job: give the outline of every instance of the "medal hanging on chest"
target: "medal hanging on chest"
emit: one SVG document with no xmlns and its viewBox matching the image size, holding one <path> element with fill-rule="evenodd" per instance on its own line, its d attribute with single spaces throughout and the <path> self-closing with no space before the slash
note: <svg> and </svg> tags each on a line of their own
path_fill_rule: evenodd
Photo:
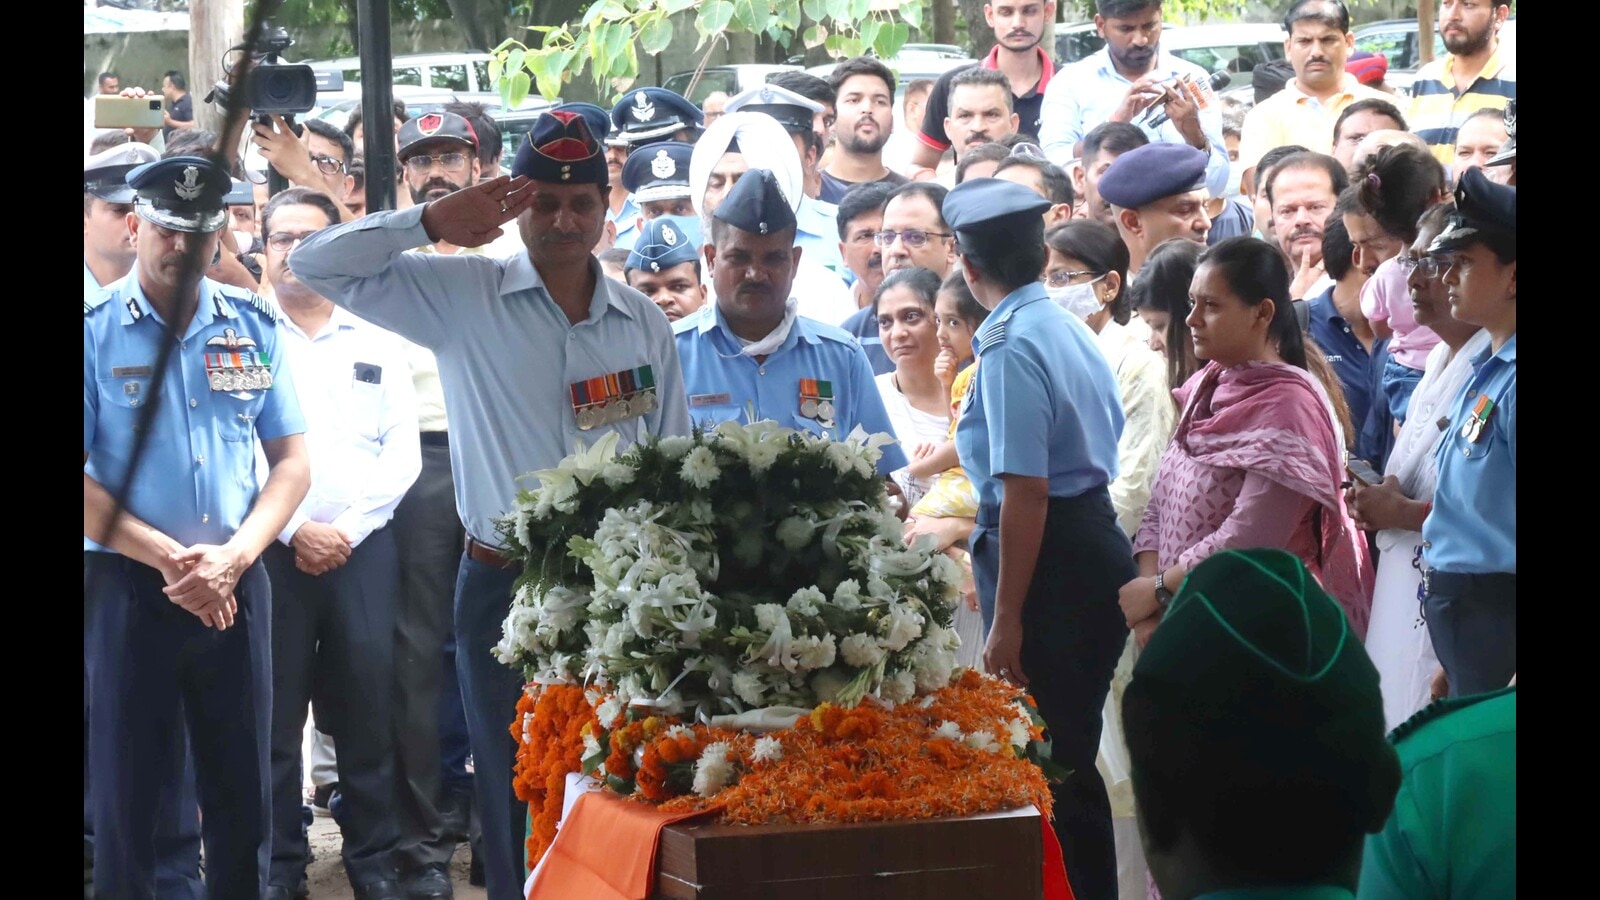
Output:
<svg viewBox="0 0 1600 900">
<path fill-rule="evenodd" d="M 596 377 L 568 385 L 577 427 L 585 431 L 651 412 L 657 407 L 656 389 L 652 366 L 644 366 Z"/>
<path fill-rule="evenodd" d="M 831 382 L 803 377 L 800 381 L 799 411 L 803 417 L 815 420 L 825 428 L 834 428 L 835 409 L 834 394 Z"/>
<path fill-rule="evenodd" d="M 1470 442 L 1475 444 L 1481 442 L 1490 420 L 1496 404 L 1485 394 L 1480 394 L 1468 418 L 1461 428 L 1461 436 Z"/>
<path fill-rule="evenodd" d="M 213 392 L 259 391 L 268 389 L 273 385 L 268 354 L 247 351 L 230 353 L 205 353 L 204 357 L 206 377 L 210 388 Z"/>
</svg>

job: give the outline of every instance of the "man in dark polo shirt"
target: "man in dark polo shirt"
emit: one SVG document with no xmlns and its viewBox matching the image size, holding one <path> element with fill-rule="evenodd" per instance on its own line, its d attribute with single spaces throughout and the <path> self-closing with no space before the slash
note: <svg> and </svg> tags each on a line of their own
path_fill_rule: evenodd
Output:
<svg viewBox="0 0 1600 900">
<path fill-rule="evenodd" d="M 1334 370 L 1343 389 L 1352 419 L 1358 429 L 1365 423 L 1371 402 L 1370 361 L 1375 335 L 1360 306 L 1359 295 L 1367 276 L 1353 261 L 1353 244 L 1338 211 L 1328 217 L 1322 237 L 1322 250 L 1325 272 L 1335 282 L 1326 291 L 1309 298 L 1308 336 L 1321 349 Z"/>
<path fill-rule="evenodd" d="M 984 6 L 985 20 L 993 30 L 997 44 L 980 64 L 983 68 L 999 70 L 1009 80 L 1013 96 L 1013 110 L 1019 117 L 1018 132 L 1037 137 L 1044 93 L 1054 72 L 1054 64 L 1040 44 L 1046 25 L 1055 15 L 1056 4 L 1051 0 L 997 0 Z M 969 66 L 949 70 L 940 76 L 930 93 L 912 157 L 913 166 L 930 169 L 937 167 L 940 158 L 952 145 L 943 125 L 948 112 L 950 82 L 955 76 Z"/>
</svg>

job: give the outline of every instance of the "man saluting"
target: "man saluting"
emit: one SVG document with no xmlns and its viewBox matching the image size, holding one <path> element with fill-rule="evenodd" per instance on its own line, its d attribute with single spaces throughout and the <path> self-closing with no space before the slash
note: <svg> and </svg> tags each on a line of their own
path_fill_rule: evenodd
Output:
<svg viewBox="0 0 1600 900">
<path fill-rule="evenodd" d="M 457 661 L 475 765 L 475 782 L 482 819 L 488 895 L 495 900 L 522 897 L 524 807 L 511 789 L 514 743 L 508 731 L 522 683 L 518 674 L 497 662 L 490 652 L 500 638 L 516 574 L 504 556 L 493 521 L 509 508 L 519 475 L 558 464 L 582 440 L 590 444 L 610 430 L 620 435 L 624 447 L 649 435 L 687 435 L 689 421 L 678 358 L 668 321 L 643 294 L 605 278 L 590 251 L 603 231 L 611 186 L 602 146 L 578 113 L 554 111 L 541 115 L 513 162 L 513 177 L 498 178 L 407 210 L 376 214 L 314 234 L 292 254 L 291 265 L 303 283 L 364 318 L 426 347 L 436 354 L 452 432 L 450 444 L 458 508 L 468 536 L 455 598 Z M 528 251 L 508 259 L 407 254 L 409 248 L 442 240 L 466 248 L 488 243 L 514 220 Z"/>
</svg>

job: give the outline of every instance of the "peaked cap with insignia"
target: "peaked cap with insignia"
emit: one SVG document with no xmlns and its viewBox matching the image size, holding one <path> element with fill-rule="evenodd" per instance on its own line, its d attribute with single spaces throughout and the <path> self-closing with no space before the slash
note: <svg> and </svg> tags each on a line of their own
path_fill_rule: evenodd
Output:
<svg viewBox="0 0 1600 900">
<path fill-rule="evenodd" d="M 624 165 L 621 176 L 624 188 L 633 194 L 635 201 L 641 203 L 660 200 L 686 198 L 690 196 L 689 174 L 693 145 L 680 142 L 670 141 L 654 143 L 640 147 L 632 152 Z"/>
<path fill-rule="evenodd" d="M 625 94 L 611 111 L 611 119 L 620 139 L 628 145 L 634 146 L 668 139 L 684 128 L 699 130 L 703 126 L 704 118 L 702 111 L 682 96 L 659 87 L 643 87 Z"/>
<path fill-rule="evenodd" d="M 221 228 L 227 218 L 224 199 L 233 187 L 227 171 L 207 158 L 195 156 L 176 156 L 139 166 L 126 174 L 126 183 L 133 189 L 135 209 L 144 219 L 170 230 L 194 233 L 209 233 Z"/>
<path fill-rule="evenodd" d="M 110 203 L 132 203 L 134 198 L 134 190 L 127 184 L 126 174 L 142 165 L 156 161 L 161 155 L 147 144 L 132 142 L 118 145 L 87 158 L 84 164 L 84 183 L 86 192 Z"/>
</svg>

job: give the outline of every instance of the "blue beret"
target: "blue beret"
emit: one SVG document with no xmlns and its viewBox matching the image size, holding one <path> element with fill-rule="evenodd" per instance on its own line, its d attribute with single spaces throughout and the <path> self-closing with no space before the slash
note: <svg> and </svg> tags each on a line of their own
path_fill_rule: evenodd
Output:
<svg viewBox="0 0 1600 900">
<path fill-rule="evenodd" d="M 232 188 L 232 181 L 225 169 L 206 158 L 195 156 L 177 156 L 145 164 L 127 173 L 126 182 L 135 191 L 134 208 L 146 220 L 170 230 L 197 233 L 210 233 L 221 227 L 227 218 L 223 200 Z"/>
<path fill-rule="evenodd" d="M 625 270 L 645 270 L 656 273 L 699 258 L 702 239 L 700 224 L 697 218 L 688 216 L 660 216 L 646 222 L 629 254 L 624 266 Z"/>
<path fill-rule="evenodd" d="M 134 192 L 127 182 L 126 175 L 137 167 L 158 160 L 161 155 L 151 147 L 142 143 L 131 142 L 117 145 L 85 160 L 84 169 L 84 191 L 111 203 L 133 203 Z"/>
<path fill-rule="evenodd" d="M 1445 228 L 1428 247 L 1430 253 L 1445 252 L 1461 249 L 1488 235 L 1515 237 L 1516 228 L 1516 188 L 1491 182 L 1478 168 L 1469 168 L 1462 173 L 1455 192 L 1455 210 L 1449 215 Z"/>
<path fill-rule="evenodd" d="M 621 177 L 624 188 L 634 195 L 635 201 L 641 203 L 659 200 L 686 198 L 690 196 L 689 167 L 693 145 L 681 142 L 660 142 L 647 145 L 633 151 L 624 165 Z"/>
<path fill-rule="evenodd" d="M 552 111 L 575 112 L 582 116 L 588 124 L 591 134 L 598 139 L 602 139 L 613 130 L 610 114 L 607 110 L 593 103 L 574 101 L 560 104 L 554 107 Z"/>
<path fill-rule="evenodd" d="M 423 114 L 406 122 L 398 132 L 399 157 L 402 161 L 420 144 L 436 141 L 449 141 L 461 144 L 475 153 L 479 145 L 478 138 L 470 123 L 459 115 L 443 111 Z"/>
<path fill-rule="evenodd" d="M 824 111 L 821 105 L 791 90 L 775 85 L 768 84 L 743 91 L 728 100 L 724 107 L 725 113 L 744 112 L 763 113 L 772 117 L 792 133 L 812 130 L 815 113 Z"/>
<path fill-rule="evenodd" d="M 620 138 L 631 145 L 668 139 L 684 128 L 697 129 L 703 125 L 703 112 L 679 94 L 657 87 L 644 87 L 625 94 L 610 113 L 612 123 L 619 133 Z"/>
<path fill-rule="evenodd" d="M 1042 242 L 1043 213 L 1053 205 L 1033 190 L 1011 181 L 993 178 L 967 179 L 948 192 L 942 204 L 942 216 L 956 235 L 957 243 L 963 251 L 982 254 L 1030 240 Z"/>
<path fill-rule="evenodd" d="M 744 231 L 763 235 L 776 233 L 795 228 L 797 221 L 794 212 L 782 191 L 773 172 L 766 169 L 752 169 L 739 178 L 714 213 L 714 217 Z"/>
<path fill-rule="evenodd" d="M 1105 201 L 1123 209 L 1138 209 L 1163 198 L 1204 188 L 1209 157 L 1207 153 L 1186 144 L 1155 142 L 1129 151 L 1116 158 L 1098 180 L 1098 192 Z"/>
<path fill-rule="evenodd" d="M 585 117 L 579 112 L 552 110 L 541 114 L 523 141 L 514 159 L 511 170 L 513 176 L 525 176 L 533 180 L 560 183 L 609 185 L 609 176 L 603 147 L 592 133 Z"/>
</svg>

